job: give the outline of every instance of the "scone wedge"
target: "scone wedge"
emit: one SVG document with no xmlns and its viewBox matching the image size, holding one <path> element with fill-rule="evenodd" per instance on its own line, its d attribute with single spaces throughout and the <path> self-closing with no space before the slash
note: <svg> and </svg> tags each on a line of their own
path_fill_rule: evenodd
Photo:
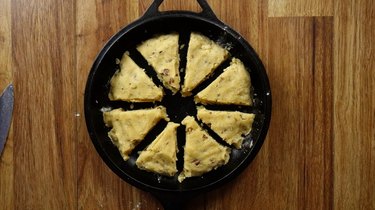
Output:
<svg viewBox="0 0 375 210">
<path fill-rule="evenodd" d="M 184 149 L 184 162 L 183 171 L 179 174 L 178 179 L 179 182 L 182 182 L 185 178 L 190 177 L 199 176 L 212 170 L 216 169 L 221 166 L 226 164 L 229 160 L 230 156 L 230 149 L 220 144 L 215 140 L 205 131 L 201 128 L 192 116 L 187 116 L 181 123 L 186 126 L 186 141 Z"/>
<path fill-rule="evenodd" d="M 229 56 L 229 52 L 218 44 L 211 40 L 207 37 L 201 34 L 194 32 L 192 32 L 190 37 L 187 55 L 187 61 L 184 80 L 184 84 L 182 88 L 182 95 L 186 96 L 191 95 L 191 91 L 198 85 L 201 83 Z"/>
<path fill-rule="evenodd" d="M 166 127 L 147 148 L 143 151 L 140 154 L 136 161 L 136 165 L 141 169 L 163 175 L 170 176 L 174 176 L 177 172 L 177 168 L 176 164 L 177 158 L 177 128 L 180 126 L 177 123 L 169 122 Z"/>
<path fill-rule="evenodd" d="M 163 92 L 162 88 L 156 86 L 151 79 L 147 75 L 144 71 L 144 69 L 140 68 L 129 56 L 127 52 L 123 54 L 123 55 L 120 61 L 120 68 L 113 76 L 110 81 L 110 86 L 109 99 L 114 101 L 118 100 L 130 102 L 148 102 L 161 101 L 163 96 Z"/>
<path fill-rule="evenodd" d="M 141 142 L 150 130 L 162 119 L 169 120 L 167 116 L 165 108 L 161 106 L 151 109 L 136 110 L 126 111 L 122 110 L 121 108 L 106 112 L 103 113 L 104 122 L 106 126 L 112 128 L 108 133 L 108 135 L 112 141 L 117 147 L 120 153 L 125 161 L 129 159 L 129 155 L 135 147 L 137 145 Z"/>
<path fill-rule="evenodd" d="M 231 145 L 233 145 L 238 149 L 240 149 L 245 135 L 247 135 L 251 132 L 252 126 L 254 120 L 255 114 L 238 112 L 239 111 L 218 111 L 208 110 L 202 107 L 198 107 L 197 115 L 198 119 L 207 125 L 226 142 Z"/>
<path fill-rule="evenodd" d="M 171 90 L 174 94 L 178 92 L 180 88 L 179 63 L 179 43 L 178 45 L 179 35 L 176 33 L 172 33 L 170 34 L 164 34 L 156 36 L 145 41 L 138 46 L 137 45 L 137 49 L 148 62 L 152 66 L 156 72 L 159 79 L 163 84 L 167 88 Z"/>
<path fill-rule="evenodd" d="M 243 63 L 237 58 L 233 58 L 229 67 L 226 68 L 222 74 L 218 77 L 208 86 L 196 95 L 194 99 L 197 103 L 208 104 L 242 105 L 251 106 L 252 104 L 252 99 L 250 94 L 251 82 L 250 74 L 246 69 Z"/>
</svg>

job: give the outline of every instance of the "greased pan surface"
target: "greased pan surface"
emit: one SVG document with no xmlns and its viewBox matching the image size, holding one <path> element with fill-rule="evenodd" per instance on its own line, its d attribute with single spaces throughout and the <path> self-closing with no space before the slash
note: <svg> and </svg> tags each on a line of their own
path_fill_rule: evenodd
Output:
<svg viewBox="0 0 375 210">
<path fill-rule="evenodd" d="M 99 53 L 93 65 L 87 81 L 85 92 L 85 115 L 88 132 L 97 151 L 108 166 L 121 178 L 131 184 L 144 190 L 155 193 L 178 194 L 184 194 L 209 190 L 226 182 L 238 175 L 255 157 L 262 145 L 267 133 L 271 115 L 271 93 L 267 75 L 261 61 L 253 49 L 240 35 L 217 19 L 205 0 L 197 0 L 203 9 L 203 13 L 196 13 L 185 11 L 158 12 L 158 7 L 163 0 L 155 0 L 143 17 L 127 26 L 113 36 Z M 191 31 L 198 32 L 228 47 L 231 57 L 236 57 L 243 61 L 250 73 L 254 100 L 254 106 L 250 108 L 238 107 L 240 111 L 254 112 L 256 116 L 251 134 L 245 137 L 246 146 L 241 150 L 232 149 L 230 161 L 225 165 L 200 177 L 188 178 L 180 184 L 177 180 L 177 176 L 172 178 L 157 175 L 138 169 L 135 163 L 135 157 L 131 157 L 129 161 L 124 161 L 116 148 L 112 143 L 107 134 L 109 130 L 104 124 L 102 114 L 103 108 L 125 107 L 129 104 L 108 101 L 109 81 L 118 67 L 116 61 L 126 51 L 134 52 L 137 45 L 156 34 L 176 32 L 187 40 Z M 189 112 L 194 112 L 194 103 L 186 103 L 174 97 L 170 97 L 159 104 L 169 107 L 180 107 L 184 103 L 184 109 L 173 113 L 172 120 L 184 118 L 178 115 Z M 150 107 L 153 105 L 145 104 L 138 107 Z"/>
</svg>

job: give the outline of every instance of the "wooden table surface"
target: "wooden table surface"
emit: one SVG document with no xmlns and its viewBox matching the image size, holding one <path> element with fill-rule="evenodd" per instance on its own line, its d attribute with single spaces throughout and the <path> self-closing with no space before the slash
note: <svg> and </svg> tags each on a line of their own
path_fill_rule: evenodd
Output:
<svg viewBox="0 0 375 210">
<path fill-rule="evenodd" d="M 375 209 L 375 70 L 375 1 L 371 0 L 220 0 L 207 0 L 219 18 L 244 36 L 258 52 L 266 67 L 273 93 L 273 114 L 269 132 L 264 145 L 254 161 L 241 175 L 231 182 L 211 192 L 203 194 L 190 202 L 187 209 L 338 209 Z M 0 92 L 11 81 L 15 87 L 15 106 L 12 127 L 0 163 L 0 209 L 145 209 L 161 209 L 159 202 L 149 194 L 131 186 L 119 178 L 103 163 L 89 139 L 85 124 L 83 110 L 83 96 L 86 79 L 94 58 L 105 42 L 119 29 L 140 17 L 152 0 L 98 0 L 94 1 L 76 0 L 0 0 Z M 162 11 L 179 9 L 200 11 L 196 0 L 165 0 L 161 7 Z"/>
</svg>

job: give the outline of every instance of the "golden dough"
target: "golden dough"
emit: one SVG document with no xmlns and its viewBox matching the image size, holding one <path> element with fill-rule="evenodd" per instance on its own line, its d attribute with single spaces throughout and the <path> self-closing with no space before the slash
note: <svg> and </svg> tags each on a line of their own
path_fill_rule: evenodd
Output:
<svg viewBox="0 0 375 210">
<path fill-rule="evenodd" d="M 161 101 L 163 96 L 163 92 L 161 88 L 156 86 L 153 82 L 140 67 L 129 57 L 128 53 L 124 53 L 124 54 L 120 62 L 120 70 L 116 71 L 110 82 L 111 86 L 110 85 L 109 100 L 119 100 L 131 102 L 148 102 Z"/>
<path fill-rule="evenodd" d="M 241 61 L 237 58 L 233 58 L 229 67 L 227 67 L 221 75 L 217 78 L 208 86 L 194 97 L 197 103 L 208 104 L 220 104 L 243 105 L 252 105 L 252 101 L 250 93 L 251 83 L 250 75 Z"/>
<path fill-rule="evenodd" d="M 150 130 L 162 119 L 169 120 L 167 116 L 166 111 L 164 107 L 158 106 L 158 107 L 151 109 L 125 111 L 121 109 L 116 109 L 103 113 L 104 122 L 107 127 L 112 127 L 108 134 L 113 143 L 117 146 L 124 160 L 129 160 L 129 155 L 135 147 L 137 145 L 141 142 Z"/>
<path fill-rule="evenodd" d="M 198 33 L 192 32 L 189 43 L 187 55 L 187 61 L 183 87 L 182 88 L 182 95 L 186 96 L 191 95 L 191 91 L 208 77 L 224 60 L 226 60 L 229 54 L 227 50 L 205 36 Z"/>
<path fill-rule="evenodd" d="M 251 131 L 252 125 L 255 115 L 255 114 L 244 113 L 236 111 L 218 111 L 208 110 L 202 107 L 198 107 L 197 117 L 204 123 L 208 125 L 211 129 L 230 145 L 234 145 L 237 149 L 241 148 L 242 143 L 245 138 L 242 136 L 249 134 Z"/>
<path fill-rule="evenodd" d="M 177 157 L 176 155 L 177 151 L 177 128 L 180 126 L 177 123 L 169 122 L 166 127 L 156 138 L 145 150 L 141 152 L 137 160 L 136 161 L 136 165 L 141 169 L 160 174 L 169 176 L 173 176 L 177 173 L 177 169 L 176 165 Z"/>
<path fill-rule="evenodd" d="M 200 127 L 193 117 L 187 116 L 181 123 L 186 126 L 186 143 L 184 149 L 184 164 L 183 171 L 179 174 L 178 179 L 181 183 L 186 177 L 200 176 L 225 164 L 229 161 L 230 155 L 230 149 L 226 147 L 221 145 L 215 140 L 205 131 Z"/>
<path fill-rule="evenodd" d="M 180 88 L 179 63 L 179 46 L 178 42 L 179 38 L 179 34 L 173 33 L 171 34 L 160 35 L 147 40 L 140 44 L 137 49 L 154 69 L 156 72 L 159 79 L 163 84 L 167 88 L 171 90 L 174 94 L 178 92 Z"/>
</svg>

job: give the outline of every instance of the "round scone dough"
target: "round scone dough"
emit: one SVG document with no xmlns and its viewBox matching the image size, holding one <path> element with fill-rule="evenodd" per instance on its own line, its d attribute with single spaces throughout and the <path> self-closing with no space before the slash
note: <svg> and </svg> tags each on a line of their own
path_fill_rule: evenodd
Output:
<svg viewBox="0 0 375 210">
<path fill-rule="evenodd" d="M 114 101 L 118 100 L 130 102 L 148 102 L 161 101 L 163 96 L 163 92 L 162 88 L 156 86 L 151 79 L 147 75 L 142 68 L 141 68 L 129 57 L 128 52 L 125 52 L 122 57 L 120 61 L 120 70 L 116 71 L 110 82 L 110 86 L 109 99 Z"/>
<path fill-rule="evenodd" d="M 222 74 L 218 77 L 208 86 L 196 95 L 194 98 L 197 103 L 208 104 L 243 105 L 252 106 L 252 101 L 250 93 L 251 81 L 250 74 L 246 69 L 243 63 L 237 58 L 233 58 L 229 67 L 226 68 Z"/>
<path fill-rule="evenodd" d="M 177 130 L 180 124 L 176 122 L 169 122 L 162 132 L 142 151 L 140 151 L 135 163 L 139 169 L 166 176 L 176 177 L 180 183 L 187 178 L 201 176 L 228 163 L 232 148 L 241 149 L 245 136 L 250 134 L 255 115 L 248 113 L 240 112 L 241 108 L 237 111 L 209 110 L 201 105 L 230 105 L 238 107 L 252 105 L 251 88 L 251 80 L 250 75 L 241 60 L 233 57 L 229 66 L 210 84 L 193 97 L 197 106 L 197 116 L 187 116 L 182 120 L 181 124 L 185 126 L 185 145 L 183 145 L 183 168 L 179 172 L 177 166 L 178 141 Z M 209 77 L 230 55 L 226 49 L 203 35 L 195 32 L 191 32 L 187 53 L 184 82 L 180 88 L 179 55 L 179 34 L 176 33 L 157 35 L 139 44 L 137 50 L 153 68 L 164 87 L 170 90 L 163 92 L 163 88 L 156 86 L 150 77 L 125 52 L 120 62 L 120 68 L 110 80 L 111 88 L 108 96 L 111 101 L 122 101 L 138 103 L 151 102 L 169 103 L 162 100 L 165 94 L 171 94 L 177 97 L 186 97 L 192 95 L 193 90 Z M 136 154 L 134 149 L 158 123 L 162 119 L 169 121 L 166 108 L 161 105 L 150 109 L 124 110 L 120 108 L 102 113 L 105 125 L 111 128 L 107 135 L 118 149 L 123 159 L 127 161 L 130 155 Z M 205 124 L 223 140 L 228 143 L 223 145 L 216 140 L 198 124 L 195 117 L 203 124 Z"/>
<path fill-rule="evenodd" d="M 254 120 L 255 114 L 238 112 L 239 111 L 220 111 L 208 110 L 203 107 L 198 107 L 197 115 L 198 119 L 207 125 L 226 142 L 231 145 L 234 145 L 237 149 L 241 148 L 244 137 L 242 136 L 247 135 L 251 132 L 253 120 Z"/>
<path fill-rule="evenodd" d="M 129 155 L 135 147 L 137 145 L 141 142 L 150 130 L 162 119 L 169 120 L 167 116 L 166 110 L 163 106 L 159 106 L 152 109 L 148 109 L 125 111 L 120 108 L 105 112 L 103 114 L 104 121 L 106 126 L 112 128 L 108 133 L 109 138 L 111 139 L 114 145 L 116 145 L 120 153 L 125 161 L 129 159 Z"/>
<path fill-rule="evenodd" d="M 145 41 L 138 46 L 137 49 L 148 62 L 152 66 L 156 72 L 159 79 L 163 84 L 167 88 L 171 90 L 174 94 L 178 92 L 180 88 L 179 62 L 179 43 L 178 45 L 179 36 L 176 32 L 171 34 L 167 34 L 159 35 Z"/>
<path fill-rule="evenodd" d="M 176 162 L 177 160 L 177 128 L 180 126 L 177 123 L 169 122 L 166 127 L 156 138 L 144 151 L 140 152 L 140 154 L 136 161 L 136 164 L 140 169 L 168 176 L 174 176 L 177 172 Z"/>
<path fill-rule="evenodd" d="M 184 149 L 184 162 L 183 171 L 179 174 L 178 179 L 179 182 L 182 182 L 185 178 L 190 177 L 199 176 L 212 170 L 216 169 L 221 166 L 226 164 L 229 160 L 230 156 L 230 148 L 224 146 L 220 144 L 215 140 L 205 131 L 201 128 L 192 116 L 187 116 L 181 123 L 186 126 L 185 133 L 186 131 L 186 141 Z"/>
</svg>

